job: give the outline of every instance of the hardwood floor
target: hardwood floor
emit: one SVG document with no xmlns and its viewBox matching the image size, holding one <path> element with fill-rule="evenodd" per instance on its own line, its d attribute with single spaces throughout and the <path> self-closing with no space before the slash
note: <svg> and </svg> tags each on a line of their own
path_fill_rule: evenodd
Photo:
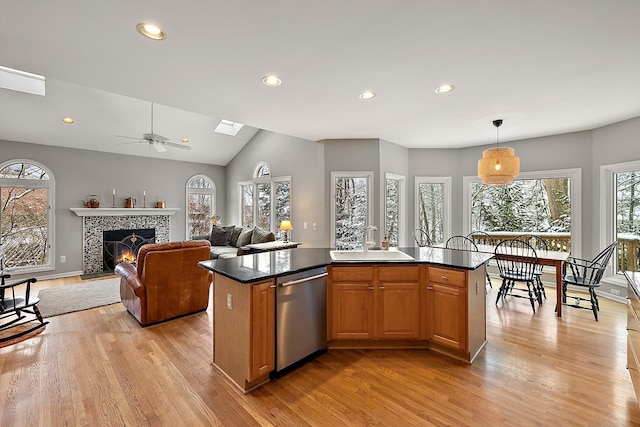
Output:
<svg viewBox="0 0 640 427">
<path fill-rule="evenodd" d="M 557 425 L 612 426 L 640 425 L 640 412 L 626 368 L 626 307 L 601 298 L 600 322 L 595 322 L 590 311 L 566 308 L 562 319 L 554 318 L 554 292 L 534 316 L 527 300 L 512 298 L 495 306 L 496 284 L 487 297 L 487 324 L 488 344 L 471 366 L 426 350 L 332 350 L 247 395 L 239 394 L 212 365 L 212 310 L 143 329 L 119 304 L 53 317 L 43 333 L 24 342 L 0 349 L 0 426 L 66 425 L 189 426 L 203 425 L 248 426 L 252 425 L 315 426 L 340 425 L 428 426 L 453 425 L 488 426 Z M 63 286 L 79 278 L 39 282 L 40 287 Z"/>
</svg>

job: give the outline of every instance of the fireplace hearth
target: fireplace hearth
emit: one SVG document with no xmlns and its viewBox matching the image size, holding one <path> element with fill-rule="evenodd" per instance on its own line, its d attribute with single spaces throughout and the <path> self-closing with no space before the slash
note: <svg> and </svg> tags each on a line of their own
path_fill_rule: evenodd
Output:
<svg viewBox="0 0 640 427">
<path fill-rule="evenodd" d="M 107 272 L 113 271 L 116 265 L 121 262 L 135 263 L 138 252 L 141 246 L 148 243 L 155 243 L 155 229 L 151 228 L 147 229 L 107 230 L 103 231 L 103 271 Z"/>
</svg>

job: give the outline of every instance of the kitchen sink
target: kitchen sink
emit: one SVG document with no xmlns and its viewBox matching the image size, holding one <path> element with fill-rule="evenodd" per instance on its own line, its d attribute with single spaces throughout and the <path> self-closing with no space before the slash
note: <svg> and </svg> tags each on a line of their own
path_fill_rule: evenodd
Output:
<svg viewBox="0 0 640 427">
<path fill-rule="evenodd" d="M 331 259 L 335 261 L 387 261 L 410 260 L 414 260 L 414 258 L 403 252 L 387 250 L 371 250 L 367 251 L 345 250 L 331 250 L 330 253 Z"/>
</svg>

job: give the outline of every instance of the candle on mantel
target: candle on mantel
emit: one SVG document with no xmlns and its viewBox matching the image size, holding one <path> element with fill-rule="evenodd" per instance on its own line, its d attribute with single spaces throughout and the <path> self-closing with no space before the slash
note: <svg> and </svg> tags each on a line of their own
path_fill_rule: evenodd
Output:
<svg viewBox="0 0 640 427">
<path fill-rule="evenodd" d="M 114 192 L 117 190 L 113 189 L 113 195 L 117 194 Z"/>
<path fill-rule="evenodd" d="M 146 196 L 146 192 L 147 191 L 143 190 L 143 196 Z"/>
</svg>

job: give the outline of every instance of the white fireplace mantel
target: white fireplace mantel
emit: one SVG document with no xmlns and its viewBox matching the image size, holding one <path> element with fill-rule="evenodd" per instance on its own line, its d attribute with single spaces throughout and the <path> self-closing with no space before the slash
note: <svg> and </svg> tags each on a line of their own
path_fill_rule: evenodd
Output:
<svg viewBox="0 0 640 427">
<path fill-rule="evenodd" d="M 145 216 L 154 216 L 163 215 L 170 216 L 175 214 L 180 209 L 176 208 L 70 208 L 76 215 L 81 217 L 94 216 L 126 216 L 130 215 Z"/>
</svg>

